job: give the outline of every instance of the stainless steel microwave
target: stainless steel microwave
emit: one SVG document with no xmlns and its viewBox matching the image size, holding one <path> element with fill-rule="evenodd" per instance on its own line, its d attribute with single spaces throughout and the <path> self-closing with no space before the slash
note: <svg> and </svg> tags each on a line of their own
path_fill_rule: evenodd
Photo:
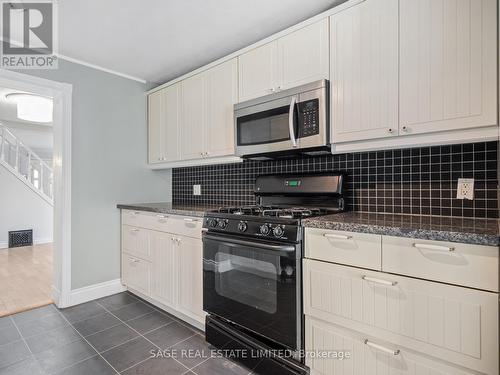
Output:
<svg viewBox="0 0 500 375">
<path fill-rule="evenodd" d="M 329 97 L 329 83 L 326 79 L 281 91 L 259 98 L 236 104 L 234 107 L 236 155 L 243 157 L 251 158 L 260 157 L 276 157 L 292 155 L 298 153 L 314 154 L 330 152 L 329 139 L 329 113 L 328 109 Z"/>
</svg>

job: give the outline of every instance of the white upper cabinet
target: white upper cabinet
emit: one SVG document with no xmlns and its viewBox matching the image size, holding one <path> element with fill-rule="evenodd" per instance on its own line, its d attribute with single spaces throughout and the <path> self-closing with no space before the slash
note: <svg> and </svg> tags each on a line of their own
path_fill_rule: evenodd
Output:
<svg viewBox="0 0 500 375">
<path fill-rule="evenodd" d="M 328 79 L 329 75 L 329 32 L 328 17 L 322 20 L 278 39 L 278 55 L 279 89 L 286 89 L 322 79 Z"/>
<path fill-rule="evenodd" d="M 334 143 L 397 136 L 398 132 L 398 0 L 367 0 L 331 16 L 330 21 L 331 125 L 331 142 Z"/>
<path fill-rule="evenodd" d="M 148 95 L 148 117 L 149 139 L 149 163 L 158 163 L 170 161 L 176 161 L 180 158 L 178 142 L 180 111 L 180 84 L 175 84 Z"/>
<path fill-rule="evenodd" d="M 315 23 L 295 31 L 276 40 L 254 49 L 239 56 L 239 102 L 266 95 L 278 91 L 322 79 L 329 79 L 328 27 L 328 20 L 326 18 Z"/>
<path fill-rule="evenodd" d="M 239 102 L 270 94 L 278 87 L 277 41 L 269 43 L 243 54 L 238 57 L 239 71 Z"/>
<path fill-rule="evenodd" d="M 206 91 L 207 100 L 206 156 L 212 157 L 217 156 L 231 155 L 234 154 L 234 125 L 233 106 L 238 100 L 238 64 L 236 58 L 219 65 L 207 71 L 207 93 Z"/>
<path fill-rule="evenodd" d="M 180 157 L 179 137 L 181 108 L 180 103 L 181 85 L 178 83 L 164 89 L 164 98 L 165 102 L 164 109 L 164 118 L 165 120 L 164 131 L 161 135 L 163 142 L 163 162 L 174 161 L 178 161 Z"/>
<path fill-rule="evenodd" d="M 206 112 L 206 73 L 204 72 L 186 79 L 181 82 L 182 88 L 182 110 L 181 139 L 181 159 L 184 160 L 200 158 L 204 156 L 205 148 L 205 134 Z"/>
<path fill-rule="evenodd" d="M 163 130 L 162 129 L 164 121 L 164 97 L 163 90 L 160 90 L 153 93 L 148 96 L 148 121 L 149 155 L 149 163 L 158 163 L 162 161 L 162 134 Z"/>
<path fill-rule="evenodd" d="M 413 134 L 492 125 L 496 125 L 497 101 L 496 86 L 497 78 L 496 74 L 497 36 L 496 19 L 497 15 L 496 0 L 400 0 L 400 117 L 401 135 Z"/>
</svg>

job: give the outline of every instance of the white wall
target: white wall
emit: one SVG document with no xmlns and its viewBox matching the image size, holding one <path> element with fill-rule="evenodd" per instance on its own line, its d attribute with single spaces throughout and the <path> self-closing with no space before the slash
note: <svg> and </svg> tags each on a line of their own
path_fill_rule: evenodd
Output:
<svg viewBox="0 0 500 375">
<path fill-rule="evenodd" d="M 61 59 L 56 70 L 23 70 L 19 72 L 73 85 L 72 108 L 72 219 L 72 290 L 83 287 L 120 278 L 120 212 L 116 207 L 116 203 L 129 203 L 171 201 L 171 171 L 152 171 L 147 168 L 147 130 L 146 91 L 148 87 L 141 83 Z"/>
<path fill-rule="evenodd" d="M 53 208 L 43 199 L 4 167 L 0 164 L 0 248 L 4 248 L 8 246 L 8 231 L 29 229 L 33 229 L 34 242 L 43 243 L 52 241 L 53 231 Z"/>
</svg>

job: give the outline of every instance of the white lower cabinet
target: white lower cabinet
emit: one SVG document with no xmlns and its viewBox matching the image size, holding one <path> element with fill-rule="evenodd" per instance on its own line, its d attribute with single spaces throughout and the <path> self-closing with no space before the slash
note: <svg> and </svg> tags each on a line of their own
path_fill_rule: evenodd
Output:
<svg viewBox="0 0 500 375">
<path fill-rule="evenodd" d="M 351 261 L 352 256 L 338 251 L 334 263 L 330 263 L 330 257 L 303 260 L 304 313 L 308 322 L 306 326 L 306 350 L 319 350 L 323 344 L 341 349 L 347 346 L 357 356 L 351 360 L 325 359 L 308 360 L 315 374 L 480 374 L 499 375 L 499 296 L 497 292 L 477 289 L 477 278 L 471 277 L 470 267 L 479 273 L 489 270 L 489 266 L 483 264 L 472 258 L 484 255 L 498 261 L 490 248 L 463 244 L 454 244 L 432 241 L 392 239 L 402 246 L 401 242 L 416 243 L 420 248 L 424 242 L 428 249 L 438 252 L 433 266 L 421 267 L 420 263 L 414 260 L 415 267 L 411 267 L 403 261 L 419 250 L 414 246 L 395 253 L 393 243 L 382 240 L 382 271 L 377 271 L 337 264 Z M 464 276 L 462 285 L 452 285 L 438 281 L 449 275 L 451 283 L 458 279 L 449 267 L 462 267 Z M 456 257 L 469 261 L 465 264 L 450 261 L 447 254 L 438 253 L 446 246 L 456 248 Z M 432 277 L 441 271 L 443 276 L 435 281 L 415 278 L 432 273 Z M 482 285 L 490 285 L 491 280 L 496 281 L 496 277 L 490 272 L 485 274 Z M 323 254 L 317 248 L 313 253 L 307 247 L 310 243 L 306 241 L 306 254 Z M 390 273 L 386 272 L 384 260 L 390 258 L 391 262 Z M 397 355 L 387 355 L 387 348 L 402 351 Z M 316 243 L 324 248 L 324 254 L 331 244 Z M 369 346 L 364 343 L 364 339 L 369 339 Z"/>
<path fill-rule="evenodd" d="M 128 254 L 123 252 L 122 257 L 122 279 L 123 283 L 131 288 L 147 295 L 149 295 L 151 288 L 151 262 L 139 258 Z"/>
<path fill-rule="evenodd" d="M 202 268 L 203 261 L 202 246 L 202 242 L 200 239 L 185 237 L 179 237 L 177 259 L 177 269 L 179 274 L 178 281 L 178 309 L 185 314 L 193 317 L 198 320 L 204 321 L 203 302 L 203 291 Z"/>
<path fill-rule="evenodd" d="M 307 350 L 311 353 L 306 359 L 306 364 L 311 368 L 311 375 L 473 375 L 478 373 L 460 368 L 412 351 L 404 349 L 393 343 L 366 335 L 332 324 L 306 316 L 305 324 L 306 334 L 305 339 Z M 344 356 L 349 358 L 339 359 Z"/>
<path fill-rule="evenodd" d="M 176 245 L 175 238 L 172 234 L 152 231 L 152 246 L 153 250 L 152 261 L 152 272 L 153 276 L 151 294 L 153 298 L 166 305 L 175 308 L 176 304 L 177 275 L 176 258 Z"/>
<path fill-rule="evenodd" d="M 147 227 L 148 219 L 141 217 L 151 215 L 150 213 L 134 212 L 134 219 L 143 226 L 138 227 L 122 224 L 122 283 L 133 292 L 137 292 L 142 297 L 164 309 L 201 328 L 204 326 L 204 320 L 202 286 L 202 263 L 201 218 L 192 218 L 173 215 L 166 217 L 161 231 Z M 127 218 L 128 213 L 124 212 L 122 218 Z M 123 222 L 130 223 L 128 219 Z"/>
</svg>

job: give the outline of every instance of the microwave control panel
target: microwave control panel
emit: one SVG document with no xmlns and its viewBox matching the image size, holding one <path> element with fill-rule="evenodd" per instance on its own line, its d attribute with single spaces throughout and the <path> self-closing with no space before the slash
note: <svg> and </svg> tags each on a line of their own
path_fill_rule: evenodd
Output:
<svg viewBox="0 0 500 375">
<path fill-rule="evenodd" d="M 319 134 L 319 99 L 313 99 L 298 103 L 298 138 L 302 138 Z"/>
</svg>

